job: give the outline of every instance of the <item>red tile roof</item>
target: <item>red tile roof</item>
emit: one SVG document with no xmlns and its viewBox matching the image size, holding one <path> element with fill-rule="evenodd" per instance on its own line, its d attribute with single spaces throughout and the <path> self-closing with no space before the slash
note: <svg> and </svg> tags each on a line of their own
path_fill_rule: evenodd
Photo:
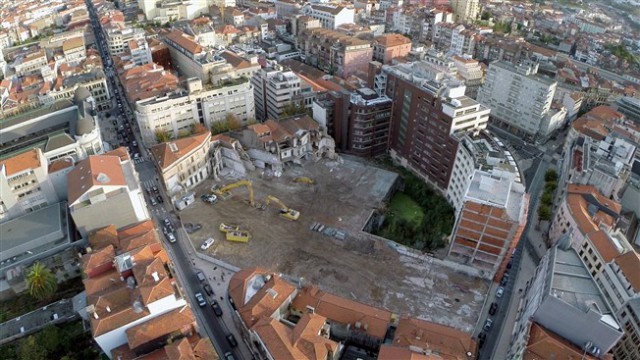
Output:
<svg viewBox="0 0 640 360">
<path fill-rule="evenodd" d="M 210 145 L 211 133 L 206 131 L 206 133 L 195 135 L 169 142 L 154 145 L 150 150 L 158 165 L 163 170 L 184 159 L 191 154 L 191 152 L 203 146 Z"/>
<path fill-rule="evenodd" d="M 74 169 L 68 174 L 68 195 L 69 203 L 72 204 L 83 195 L 95 187 L 108 186 L 127 186 L 119 157 L 114 156 L 96 155 L 91 155 L 86 159 L 79 162 Z"/>
<path fill-rule="evenodd" d="M 477 346 L 471 335 L 450 327 L 430 322 L 411 318 L 403 318 L 400 321 L 396 330 L 393 342 L 395 346 L 409 347 L 411 346 L 437 353 L 445 360 L 468 360 L 468 353 L 476 354 Z"/>
</svg>

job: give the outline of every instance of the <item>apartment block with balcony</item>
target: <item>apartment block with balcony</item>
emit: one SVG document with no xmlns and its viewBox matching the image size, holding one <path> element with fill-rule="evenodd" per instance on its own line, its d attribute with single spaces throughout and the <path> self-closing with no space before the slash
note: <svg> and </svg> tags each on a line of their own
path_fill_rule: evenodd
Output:
<svg viewBox="0 0 640 360">
<path fill-rule="evenodd" d="M 411 40 L 408 38 L 399 34 L 385 34 L 375 38 L 373 42 L 373 60 L 385 64 L 390 64 L 393 59 L 406 57 L 412 47 Z"/>
<path fill-rule="evenodd" d="M 184 194 L 205 180 L 211 177 L 217 177 L 222 169 L 222 159 L 219 147 L 211 141 L 211 134 L 208 130 L 205 134 L 199 134 L 169 142 L 164 143 L 153 146 L 150 150 L 155 160 L 154 163 L 157 167 L 161 175 L 164 185 L 170 196 L 180 193 Z"/>
<path fill-rule="evenodd" d="M 149 218 L 149 214 L 137 173 L 126 151 L 108 153 L 101 155 L 93 155 L 77 163 L 74 169 L 68 174 L 68 198 L 70 213 L 80 234 L 84 238 L 93 230 L 113 224 L 118 227 L 125 226 L 137 221 L 143 221 Z"/>
<path fill-rule="evenodd" d="M 554 80 L 537 74 L 538 63 L 526 61 L 523 65 L 515 66 L 504 61 L 491 62 L 485 81 L 478 94 L 478 101 L 484 105 L 492 109 L 492 119 L 498 124 L 517 135 L 532 139 L 542 136 L 547 136 L 558 126 L 557 122 L 552 123 L 555 127 L 545 126 L 545 118 L 549 115 L 557 84 Z M 552 125 L 548 120 L 547 124 Z"/>
<path fill-rule="evenodd" d="M 465 82 L 466 90 L 465 95 L 473 99 L 476 99 L 479 90 L 485 80 L 484 71 L 480 65 L 479 61 L 475 60 L 469 56 L 453 56 L 452 59 L 457 69 L 457 76 Z"/>
<path fill-rule="evenodd" d="M 456 220 L 447 256 L 451 260 L 472 266 L 483 271 L 497 281 L 501 279 L 512 254 L 518 243 L 527 221 L 527 213 L 529 200 L 523 184 L 516 182 L 514 173 L 494 171 L 492 173 L 476 170 L 464 196 L 461 210 Z"/>
</svg>

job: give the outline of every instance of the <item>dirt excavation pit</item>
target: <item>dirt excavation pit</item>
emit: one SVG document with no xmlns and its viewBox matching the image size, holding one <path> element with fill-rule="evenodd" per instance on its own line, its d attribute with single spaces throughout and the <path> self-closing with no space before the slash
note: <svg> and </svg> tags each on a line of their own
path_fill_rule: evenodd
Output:
<svg viewBox="0 0 640 360">
<path fill-rule="evenodd" d="M 480 313 L 489 284 L 484 280 L 464 275 L 452 268 L 398 254 L 389 244 L 361 231 L 373 209 L 380 208 L 387 197 L 391 195 L 397 174 L 358 161 L 344 159 L 340 162 L 324 160 L 316 163 L 309 162 L 302 166 L 287 167 L 281 177 L 269 177 L 257 170 L 243 177 L 225 172 L 219 181 L 208 180 L 196 189 L 196 202 L 180 213 L 183 222 L 202 224 L 203 229 L 189 236 L 197 250 L 207 237 L 215 237 L 215 244 L 207 250 L 208 254 L 241 268 L 258 266 L 304 279 L 330 292 L 376 306 L 382 306 L 400 315 L 410 315 L 452 326 L 468 332 L 473 331 Z M 248 192 L 245 186 L 230 190 L 232 196 L 213 205 L 206 204 L 198 198 L 203 194 L 208 194 L 212 185 L 224 186 L 248 177 L 252 181 L 256 203 L 264 204 L 267 195 L 276 196 L 287 206 L 300 212 L 299 221 L 291 221 L 279 216 L 279 206 L 273 202 L 265 211 L 247 205 Z M 221 222 L 236 225 L 251 233 L 249 243 L 227 242 L 218 227 Z M 317 227 L 324 225 L 323 232 L 333 228 L 333 236 L 310 230 Z M 313 178 L 314 184 L 294 182 L 297 177 Z"/>
</svg>

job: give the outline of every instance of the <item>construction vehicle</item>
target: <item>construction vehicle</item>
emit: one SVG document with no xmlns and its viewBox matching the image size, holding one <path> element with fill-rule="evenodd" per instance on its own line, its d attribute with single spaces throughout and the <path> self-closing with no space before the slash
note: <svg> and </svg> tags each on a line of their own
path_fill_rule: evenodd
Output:
<svg viewBox="0 0 640 360">
<path fill-rule="evenodd" d="M 214 194 L 224 199 L 228 198 L 230 194 L 229 191 L 237 187 L 246 186 L 248 190 L 249 194 L 249 205 L 255 208 L 254 194 L 252 186 L 252 182 L 249 180 L 241 180 L 234 183 L 230 184 L 218 189 L 212 189 Z"/>
<path fill-rule="evenodd" d="M 221 223 L 219 227 L 219 230 L 222 232 L 227 233 L 231 231 L 235 231 L 239 230 L 239 227 L 234 225 L 229 225 L 222 223 Z"/>
<path fill-rule="evenodd" d="M 297 183 L 303 183 L 310 184 L 310 185 L 314 184 L 314 180 L 308 177 L 295 177 L 293 181 Z"/>
<path fill-rule="evenodd" d="M 298 220 L 300 215 L 299 211 L 292 209 L 288 208 L 281 200 L 271 195 L 266 196 L 265 209 L 272 201 L 280 205 L 280 216 L 286 219 L 294 221 Z"/>
<path fill-rule="evenodd" d="M 226 233 L 226 239 L 229 241 L 239 242 L 243 242 L 245 243 L 249 241 L 250 237 L 250 233 L 247 231 L 237 230 L 233 230 L 235 231 L 230 231 Z"/>
</svg>

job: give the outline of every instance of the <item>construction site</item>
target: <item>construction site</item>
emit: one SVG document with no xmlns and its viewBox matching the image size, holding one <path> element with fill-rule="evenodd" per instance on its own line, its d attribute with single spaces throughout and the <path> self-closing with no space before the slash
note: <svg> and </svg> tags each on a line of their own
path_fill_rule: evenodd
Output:
<svg viewBox="0 0 640 360">
<path fill-rule="evenodd" d="M 319 285 L 322 289 L 372 305 L 384 307 L 399 315 L 410 315 L 448 325 L 472 333 L 478 320 L 489 286 L 487 281 L 456 270 L 454 265 L 442 265 L 442 261 L 432 261 L 427 257 L 408 256 L 397 251 L 391 242 L 362 231 L 373 211 L 384 206 L 395 192 L 399 179 L 397 174 L 371 165 L 361 160 L 342 158 L 338 160 L 324 159 L 286 167 L 275 175 L 257 169 L 241 174 L 225 168 L 218 180 L 207 180 L 196 189 L 196 199 L 203 195 L 216 194 L 217 200 L 212 204 L 199 200 L 179 213 L 183 222 L 203 224 L 202 230 L 191 235 L 194 249 L 241 268 L 259 266 Z M 205 250 L 200 250 L 201 244 L 210 237 L 215 239 L 214 244 Z"/>
</svg>

